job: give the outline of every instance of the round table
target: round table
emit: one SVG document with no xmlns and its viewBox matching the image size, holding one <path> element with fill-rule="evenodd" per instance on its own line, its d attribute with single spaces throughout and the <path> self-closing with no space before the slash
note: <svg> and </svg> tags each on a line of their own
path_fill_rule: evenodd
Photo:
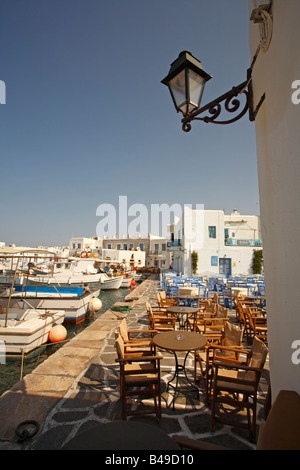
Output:
<svg viewBox="0 0 300 470">
<path fill-rule="evenodd" d="M 131 421 L 114 421 L 104 424 L 96 425 L 77 435 L 63 446 L 61 450 L 178 450 L 180 448 L 170 436 L 157 427 L 139 422 Z"/>
<path fill-rule="evenodd" d="M 186 371 L 186 361 L 189 353 L 196 350 L 204 347 L 207 341 L 205 337 L 199 333 L 188 331 L 169 331 L 167 332 L 159 333 L 153 337 L 153 343 L 159 348 L 173 353 L 175 358 L 175 372 L 173 376 L 167 384 L 167 392 L 171 386 L 174 390 L 174 394 L 172 402 L 173 404 L 173 408 L 175 408 L 175 402 L 176 396 L 180 393 L 178 388 L 179 372 L 183 371 L 186 379 L 189 385 L 189 388 L 185 390 L 181 389 L 182 392 L 190 393 L 191 392 L 196 391 L 198 398 L 199 394 L 199 389 L 188 379 Z M 186 351 L 183 365 L 178 364 L 177 351 Z M 175 385 L 171 384 L 175 379 L 176 381 Z"/>
<path fill-rule="evenodd" d="M 196 307 L 177 306 L 167 307 L 167 312 L 176 314 L 179 324 L 180 329 L 185 329 L 187 322 L 189 316 L 192 316 L 199 312 L 200 308 Z"/>
</svg>

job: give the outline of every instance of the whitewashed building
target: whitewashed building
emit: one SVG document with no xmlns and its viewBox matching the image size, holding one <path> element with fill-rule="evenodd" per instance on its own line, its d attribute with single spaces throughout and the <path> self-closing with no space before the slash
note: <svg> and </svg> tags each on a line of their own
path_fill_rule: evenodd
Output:
<svg viewBox="0 0 300 470">
<path fill-rule="evenodd" d="M 72 237 L 69 241 L 69 250 L 70 256 L 80 256 L 82 252 L 89 252 L 97 254 L 99 258 L 103 259 L 110 258 L 111 260 L 118 261 L 126 260 L 126 264 L 130 260 L 131 266 L 134 259 L 134 265 L 141 267 L 149 267 L 163 269 L 169 268 L 171 264 L 171 254 L 168 248 L 169 239 L 149 234 L 148 237 L 138 237 L 134 238 L 129 236 L 124 236 L 120 238 L 114 237 L 101 239 L 98 237 Z"/>
<path fill-rule="evenodd" d="M 70 256 L 80 256 L 82 252 L 89 252 L 101 255 L 102 245 L 102 240 L 98 237 L 72 237 L 69 241 L 69 252 Z"/>
<path fill-rule="evenodd" d="M 272 398 L 275 399 L 280 390 L 293 390 L 300 393 L 300 343 L 299 286 L 299 271 L 300 253 L 299 246 L 300 224 L 300 187 L 299 183 L 300 173 L 299 142 L 300 108 L 300 56 L 299 52 L 300 32 L 299 26 L 300 10 L 300 0 L 277 0 L 269 1 L 249 0 L 249 18 L 253 17 L 253 11 L 259 7 L 266 8 L 266 20 L 260 23 L 249 21 L 250 27 L 249 33 L 251 57 L 260 49 L 252 74 L 253 80 L 254 108 L 265 93 L 265 99 L 256 117 L 255 124 L 258 166 L 258 178 L 260 197 L 260 209 L 262 224 L 262 236 L 264 247 L 264 269 L 267 301 L 268 323 L 268 343 L 270 354 Z"/>
<path fill-rule="evenodd" d="M 138 237 L 134 238 L 132 237 L 112 238 L 103 238 L 103 253 L 105 249 L 139 252 L 145 252 L 145 257 L 143 266 L 162 269 L 170 268 L 171 262 L 171 254 L 168 248 L 169 239 L 153 235 L 149 233 L 147 237 Z"/>
<path fill-rule="evenodd" d="M 260 217 L 253 215 L 241 215 L 236 209 L 229 215 L 225 215 L 223 210 L 192 210 L 185 206 L 182 219 L 175 224 L 172 240 L 169 244 L 170 249 L 173 253 L 173 269 L 180 273 L 188 275 L 192 275 L 192 265 L 191 254 L 194 250 L 198 255 L 198 261 L 197 274 L 221 274 L 226 276 L 252 273 L 253 250 L 262 248 Z"/>
</svg>

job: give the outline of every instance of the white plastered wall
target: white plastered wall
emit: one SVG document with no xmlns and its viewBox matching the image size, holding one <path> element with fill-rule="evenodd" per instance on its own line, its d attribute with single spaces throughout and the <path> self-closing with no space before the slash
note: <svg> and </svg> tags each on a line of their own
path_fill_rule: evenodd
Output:
<svg viewBox="0 0 300 470">
<path fill-rule="evenodd" d="M 300 394 L 300 364 L 297 363 L 300 358 L 300 349 L 298 345 L 299 354 L 292 346 L 295 341 L 300 341 L 300 314 L 299 301 L 300 259 L 300 125 L 300 106 L 292 103 L 292 83 L 296 80 L 300 80 L 300 56 L 299 52 L 300 36 L 299 30 L 300 0 L 273 0 L 272 10 L 273 18 L 273 31 L 271 44 L 266 52 L 260 51 L 253 72 L 254 105 L 256 105 L 264 92 L 267 96 L 255 120 L 258 166 L 258 173 L 265 274 L 267 297 L 268 325 L 272 395 L 274 400 L 281 389 L 295 390 Z M 260 40 L 259 26 L 250 21 L 250 50 L 253 58 Z M 253 8 L 264 2 L 249 0 L 249 18 Z"/>
</svg>

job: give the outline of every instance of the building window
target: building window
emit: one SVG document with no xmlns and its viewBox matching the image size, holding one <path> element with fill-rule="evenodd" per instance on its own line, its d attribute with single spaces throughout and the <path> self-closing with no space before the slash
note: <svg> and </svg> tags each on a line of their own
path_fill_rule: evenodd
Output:
<svg viewBox="0 0 300 470">
<path fill-rule="evenodd" d="M 132 243 L 130 243 L 129 248 L 132 250 L 134 248 L 134 244 Z"/>
<path fill-rule="evenodd" d="M 144 245 L 145 244 L 141 243 L 139 245 L 141 251 L 144 251 Z"/>
<path fill-rule="evenodd" d="M 111 249 L 112 247 L 111 243 L 108 243 L 107 245 L 107 249 Z"/>
<path fill-rule="evenodd" d="M 127 244 L 123 244 L 123 250 L 127 250 Z"/>
<path fill-rule="evenodd" d="M 216 256 L 211 256 L 211 266 L 218 266 L 218 257 Z"/>
<path fill-rule="evenodd" d="M 117 247 L 116 245 L 117 250 L 120 250 L 121 248 L 121 244 L 117 244 Z"/>
<path fill-rule="evenodd" d="M 208 227 L 209 233 L 209 238 L 216 238 L 216 226 L 210 226 Z"/>
<path fill-rule="evenodd" d="M 162 245 L 162 251 L 166 251 L 166 248 L 167 246 L 164 242 Z"/>
</svg>

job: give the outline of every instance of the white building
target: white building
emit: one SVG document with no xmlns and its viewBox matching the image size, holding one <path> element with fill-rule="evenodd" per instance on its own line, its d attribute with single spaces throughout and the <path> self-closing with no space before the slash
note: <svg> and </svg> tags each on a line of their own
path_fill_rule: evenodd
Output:
<svg viewBox="0 0 300 470">
<path fill-rule="evenodd" d="M 260 217 L 252 215 L 240 215 L 236 209 L 229 215 L 225 215 L 222 210 L 193 210 L 185 206 L 182 219 L 174 226 L 174 233 L 173 240 L 169 243 L 170 248 L 173 252 L 173 269 L 183 274 L 192 275 L 192 267 L 191 252 L 196 251 L 198 255 L 198 261 L 197 274 L 227 275 L 252 274 L 253 249 L 262 249 L 260 222 Z"/>
<path fill-rule="evenodd" d="M 254 108 L 265 92 L 265 100 L 256 117 L 255 124 L 258 165 L 258 178 L 260 197 L 260 209 L 262 224 L 262 236 L 264 247 L 264 265 L 268 319 L 268 342 L 270 353 L 270 372 L 273 400 L 280 390 L 293 390 L 300 393 L 300 323 L 298 291 L 299 287 L 300 239 L 300 160 L 299 156 L 300 96 L 300 56 L 299 52 L 300 34 L 299 26 L 300 10 L 300 0 L 275 0 L 271 2 L 255 0 L 249 0 L 249 18 L 254 9 L 269 2 L 270 8 L 265 23 L 256 23 L 250 20 L 250 42 L 251 58 L 261 47 L 252 74 L 253 80 Z"/>
<path fill-rule="evenodd" d="M 149 233 L 147 237 L 140 237 L 134 238 L 130 237 L 114 238 L 103 238 L 103 253 L 105 249 L 118 250 L 127 250 L 136 252 L 140 251 L 145 252 L 145 257 L 144 266 L 149 267 L 163 269 L 169 268 L 171 263 L 171 254 L 167 247 L 169 239 L 163 237 L 155 236 Z"/>
<path fill-rule="evenodd" d="M 86 238 L 88 237 L 72 237 L 69 241 L 69 248 L 70 256 L 80 256 L 82 252 L 89 252 L 97 254 L 99 258 L 104 259 L 108 257 L 115 261 L 124 260 L 133 262 L 133 253 L 135 260 L 135 266 L 145 267 L 150 267 L 162 269 L 169 268 L 171 264 L 171 254 L 167 247 L 169 239 L 149 234 L 146 238 L 139 237 L 135 238 L 123 236 L 122 238 L 113 237 L 100 239 L 99 237 Z"/>
<path fill-rule="evenodd" d="M 102 245 L 102 240 L 97 237 L 72 237 L 69 241 L 69 252 L 70 256 L 80 256 L 82 252 L 88 252 L 95 253 L 99 255 L 101 255 Z"/>
<path fill-rule="evenodd" d="M 103 248 L 101 258 L 104 260 L 109 260 L 117 262 L 119 264 L 124 264 L 128 268 L 133 268 L 137 267 L 138 268 L 145 267 L 145 251 L 135 250 L 111 249 Z"/>
</svg>

